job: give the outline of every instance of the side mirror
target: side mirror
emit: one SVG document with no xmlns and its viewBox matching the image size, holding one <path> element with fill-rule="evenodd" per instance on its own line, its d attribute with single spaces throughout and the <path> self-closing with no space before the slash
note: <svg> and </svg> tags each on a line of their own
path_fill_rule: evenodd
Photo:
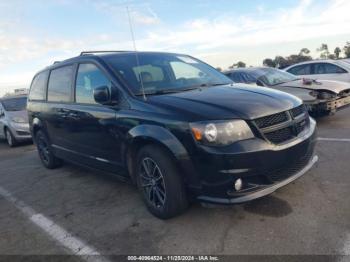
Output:
<svg viewBox="0 0 350 262">
<path fill-rule="evenodd" d="M 103 105 L 110 104 L 111 102 L 111 97 L 109 89 L 107 86 L 102 86 L 94 89 L 93 92 L 94 98 L 96 102 Z"/>
</svg>

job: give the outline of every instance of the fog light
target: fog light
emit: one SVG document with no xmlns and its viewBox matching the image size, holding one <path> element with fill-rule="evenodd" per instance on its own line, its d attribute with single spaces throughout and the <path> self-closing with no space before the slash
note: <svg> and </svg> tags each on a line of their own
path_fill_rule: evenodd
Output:
<svg viewBox="0 0 350 262">
<path fill-rule="evenodd" d="M 235 190 L 238 191 L 242 189 L 243 183 L 242 178 L 241 180 L 240 178 L 236 180 L 234 184 Z"/>
</svg>

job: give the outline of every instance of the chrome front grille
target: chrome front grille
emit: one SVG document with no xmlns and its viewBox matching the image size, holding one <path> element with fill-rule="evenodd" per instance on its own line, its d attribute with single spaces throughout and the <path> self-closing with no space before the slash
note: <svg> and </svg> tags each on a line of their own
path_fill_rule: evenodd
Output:
<svg viewBox="0 0 350 262">
<path fill-rule="evenodd" d="M 309 119 L 307 111 L 304 105 L 301 105 L 290 110 L 267 116 L 253 120 L 258 129 L 261 134 L 265 139 L 274 144 L 281 144 L 287 141 L 291 140 L 296 137 L 302 132 L 309 126 Z"/>
</svg>

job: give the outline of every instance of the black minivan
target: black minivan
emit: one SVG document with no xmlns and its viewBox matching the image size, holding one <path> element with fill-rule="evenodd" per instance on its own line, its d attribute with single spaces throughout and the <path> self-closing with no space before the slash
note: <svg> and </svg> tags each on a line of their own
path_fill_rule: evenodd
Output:
<svg viewBox="0 0 350 262">
<path fill-rule="evenodd" d="M 60 166 L 64 160 L 115 174 L 136 184 L 150 212 L 160 218 L 166 219 L 177 215 L 184 211 L 191 200 L 220 204 L 240 203 L 264 196 L 289 183 L 306 173 L 318 159 L 314 154 L 316 135 L 316 125 L 299 99 L 283 92 L 243 85 L 233 85 L 231 80 L 210 66 L 190 56 L 179 54 L 153 52 L 103 51 L 97 52 L 84 52 L 78 57 L 55 63 L 36 74 L 32 82 L 28 102 L 30 128 L 43 165 L 51 169 Z"/>
</svg>

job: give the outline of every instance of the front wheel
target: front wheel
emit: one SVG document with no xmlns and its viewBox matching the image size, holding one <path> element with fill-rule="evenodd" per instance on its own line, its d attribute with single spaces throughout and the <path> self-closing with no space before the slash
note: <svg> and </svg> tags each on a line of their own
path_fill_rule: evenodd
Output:
<svg viewBox="0 0 350 262">
<path fill-rule="evenodd" d="M 149 211 L 158 218 L 167 219 L 178 215 L 185 211 L 188 205 L 188 202 L 183 182 L 172 159 L 166 151 L 157 146 L 149 145 L 141 149 L 138 155 L 137 162 L 137 184 L 140 191 Z"/>
<path fill-rule="evenodd" d="M 40 129 L 35 135 L 35 140 L 37 147 L 39 156 L 44 166 L 49 169 L 53 169 L 58 167 L 61 166 L 62 162 L 60 159 L 55 156 L 53 152 L 48 139 L 44 132 L 43 133 Z"/>
<path fill-rule="evenodd" d="M 9 146 L 12 147 L 16 146 L 17 142 L 15 138 L 12 134 L 10 130 L 7 127 L 5 131 L 6 140 Z"/>
</svg>

